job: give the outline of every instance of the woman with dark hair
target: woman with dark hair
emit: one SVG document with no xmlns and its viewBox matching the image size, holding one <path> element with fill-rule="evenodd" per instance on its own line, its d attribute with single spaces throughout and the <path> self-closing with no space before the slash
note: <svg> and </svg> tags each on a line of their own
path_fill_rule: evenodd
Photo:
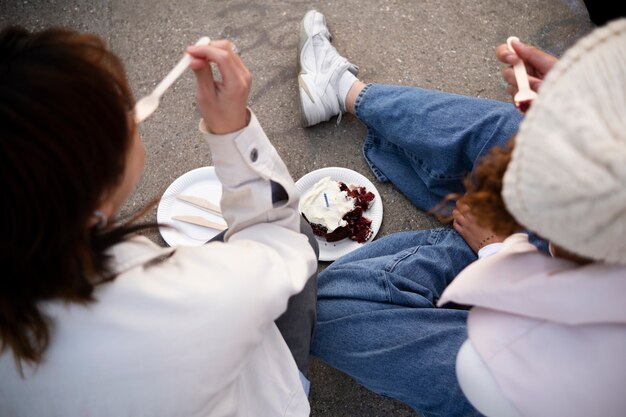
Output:
<svg viewBox="0 0 626 417">
<path fill-rule="evenodd" d="M 4 222 L 0 262 L 0 416 L 106 416 L 309 415 L 305 387 L 306 362 L 296 362 L 274 321 L 285 311 L 289 298 L 301 292 L 316 269 L 315 251 L 302 233 L 295 186 L 285 166 L 246 105 L 252 77 L 228 41 L 214 41 L 208 46 L 187 48 L 197 80 L 198 103 L 217 174 L 223 184 L 222 210 L 229 227 L 222 240 L 199 247 L 161 248 L 134 232 L 151 226 L 132 223 L 116 224 L 116 215 L 137 184 L 143 168 L 144 151 L 133 116 L 134 102 L 121 63 L 98 37 L 62 30 L 46 30 L 35 34 L 14 27 L 0 32 L 0 184 L 4 197 L 0 215 Z M 216 63 L 222 76 L 220 82 L 213 79 L 210 63 Z M 308 317 L 300 317 L 303 330 L 309 326 Z"/>
<path fill-rule="evenodd" d="M 626 409 L 623 387 L 626 382 L 626 304 L 622 299 L 626 291 L 626 55 L 626 19 L 615 21 L 578 42 L 560 61 L 545 54 L 535 54 L 532 86 L 543 85 L 524 119 L 512 104 L 417 88 L 363 83 L 356 78 L 357 67 L 339 54 L 332 45 L 323 14 L 311 10 L 304 18 L 301 29 L 299 85 L 303 124 L 313 125 L 345 112 L 353 113 L 368 128 L 362 152 L 378 180 L 391 182 L 419 208 L 429 212 L 444 199 L 444 206 L 452 209 L 453 228 L 395 233 L 376 240 L 335 261 L 319 275 L 318 318 L 312 353 L 375 392 L 401 400 L 424 416 L 468 417 L 484 414 L 492 417 L 621 416 Z M 525 227 L 549 240 L 552 257 L 529 242 Z M 527 56 L 536 53 L 520 44 L 513 46 Z M 497 56 L 512 65 L 512 57 L 504 58 L 502 45 Z M 509 67 L 504 74 L 508 82 L 513 74 Z"/>
</svg>

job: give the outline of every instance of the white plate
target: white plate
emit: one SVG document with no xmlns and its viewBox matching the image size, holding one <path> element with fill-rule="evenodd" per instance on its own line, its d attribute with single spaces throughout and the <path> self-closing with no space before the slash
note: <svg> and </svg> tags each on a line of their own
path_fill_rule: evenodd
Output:
<svg viewBox="0 0 626 417">
<path fill-rule="evenodd" d="M 172 220 L 172 216 L 181 215 L 198 215 L 215 222 L 226 224 L 220 216 L 208 212 L 176 199 L 177 194 L 202 197 L 219 206 L 222 193 L 222 186 L 215 173 L 214 167 L 202 167 L 190 171 L 177 178 L 165 191 L 159 203 L 157 214 L 157 223 L 162 224 L 167 224 L 174 227 L 160 227 L 159 230 L 164 240 L 171 246 L 183 245 L 190 246 L 198 246 L 205 243 L 221 231 L 216 230 L 179 221 Z"/>
<path fill-rule="evenodd" d="M 383 206 L 380 194 L 372 182 L 361 174 L 350 169 L 338 167 L 328 167 L 313 171 L 305 175 L 296 182 L 296 186 L 300 193 L 303 194 L 316 183 L 320 180 L 326 177 L 331 177 L 332 180 L 344 182 L 346 185 L 355 184 L 364 187 L 376 196 L 369 208 L 363 215 L 371 220 L 372 235 L 365 243 L 372 241 L 379 230 L 383 219 Z M 324 239 L 316 236 L 320 248 L 319 261 L 333 261 L 342 256 L 347 254 L 363 245 L 347 238 L 336 242 L 328 242 Z"/>
</svg>

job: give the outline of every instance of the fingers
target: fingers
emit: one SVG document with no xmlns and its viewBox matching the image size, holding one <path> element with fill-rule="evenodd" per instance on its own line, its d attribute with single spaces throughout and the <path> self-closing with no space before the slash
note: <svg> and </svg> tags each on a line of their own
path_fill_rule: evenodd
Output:
<svg viewBox="0 0 626 417">
<path fill-rule="evenodd" d="M 195 72 L 197 80 L 198 103 L 205 126 L 209 131 L 215 134 L 223 134 L 241 129 L 247 125 L 248 121 L 247 103 L 251 82 L 251 75 L 241 59 L 234 51 L 233 44 L 226 40 L 212 41 L 208 46 L 190 46 L 185 50 L 192 58 L 190 66 Z M 214 79 L 213 75 L 212 62 L 216 65 L 221 77 L 219 81 Z"/>
<path fill-rule="evenodd" d="M 529 70 L 530 74 L 538 75 L 542 78 L 547 74 L 557 61 L 557 58 L 533 46 L 525 44 L 521 42 L 513 41 L 512 46 L 516 53 L 525 63 L 532 70 Z"/>
<path fill-rule="evenodd" d="M 496 48 L 496 56 L 499 61 L 503 63 L 509 65 L 502 70 L 502 76 L 507 85 L 506 91 L 513 99 L 518 90 L 517 85 L 512 66 L 516 64 L 519 60 L 517 54 L 511 51 L 506 43 L 503 43 Z"/>
<path fill-rule="evenodd" d="M 469 205 L 465 203 L 463 203 L 457 202 L 456 207 L 459 212 L 464 215 L 471 215 L 471 210 Z"/>
<path fill-rule="evenodd" d="M 452 213 L 453 220 L 455 223 L 460 222 L 462 221 L 461 216 L 462 216 L 458 209 L 454 209 Z"/>
<path fill-rule="evenodd" d="M 529 77 L 529 84 L 531 89 L 536 92 L 539 92 L 539 90 L 543 82 L 543 80 L 535 77 Z"/>
<path fill-rule="evenodd" d="M 455 209 L 453 212 L 453 227 L 456 231 L 462 235 L 463 235 L 464 227 L 464 219 L 458 210 Z"/>
<path fill-rule="evenodd" d="M 507 93 L 513 97 L 518 91 L 517 82 L 515 77 L 513 67 L 507 67 L 502 70 L 502 76 L 504 80 L 507 84 Z M 541 85 L 542 85 L 543 81 L 542 79 L 534 76 L 529 75 L 528 78 L 530 87 L 533 91 L 538 92 Z"/>
<path fill-rule="evenodd" d="M 511 44 L 515 52 L 510 51 L 507 44 L 501 44 L 496 49 L 496 55 L 498 60 L 510 66 L 502 70 L 502 75 L 507 84 L 507 93 L 513 97 L 518 91 L 517 84 L 512 66 L 516 64 L 520 58 L 523 60 L 528 74 L 530 87 L 533 91 L 538 92 L 545 76 L 551 69 L 557 61 L 557 58 L 537 48 L 518 41 L 512 41 Z"/>
<path fill-rule="evenodd" d="M 210 44 L 232 54 L 233 59 L 234 63 L 238 64 L 241 68 L 245 68 L 243 62 L 238 54 L 238 49 L 231 41 L 227 40 L 216 40 Z"/>
<path fill-rule="evenodd" d="M 462 237 L 464 236 L 464 232 L 465 232 L 463 227 L 456 222 L 454 222 L 453 225 L 454 230 L 458 232 Z"/>
<path fill-rule="evenodd" d="M 192 55 L 192 60 L 189 67 L 193 70 L 197 80 L 198 90 L 198 94 L 204 96 L 214 98 L 216 94 L 215 87 L 215 83 L 211 66 L 209 61 L 197 58 Z"/>
<path fill-rule="evenodd" d="M 502 76 L 505 81 L 508 85 L 506 90 L 509 95 L 514 96 L 518 91 L 517 82 L 513 70 L 510 66 L 502 70 Z M 529 83 L 530 87 L 533 91 L 538 92 L 541 85 L 542 85 L 543 81 L 542 79 L 532 76 L 528 76 Z"/>
<path fill-rule="evenodd" d="M 464 203 L 458 203 L 452 214 L 454 219 L 453 226 L 454 230 L 458 232 L 472 250 L 476 253 L 481 248 L 482 244 L 486 237 L 491 236 L 493 237 L 494 233 L 488 228 L 483 227 L 477 222 L 477 218 L 473 214 L 469 205 Z"/>
<path fill-rule="evenodd" d="M 502 70 L 502 76 L 505 81 L 508 85 L 513 86 L 517 88 L 517 82 L 515 77 L 513 68 L 511 67 L 506 67 L 506 68 Z"/>
<path fill-rule="evenodd" d="M 510 51 L 507 44 L 506 43 L 499 45 L 496 49 L 496 56 L 499 61 L 505 64 L 509 65 L 513 65 L 518 62 L 519 59 L 516 53 Z"/>
<path fill-rule="evenodd" d="M 227 40 L 212 41 L 208 46 L 191 46 L 187 48 L 187 52 L 194 58 L 208 62 L 214 62 L 218 67 L 224 84 L 228 85 L 233 82 L 244 81 L 249 78 L 249 72 L 238 55 L 233 50 L 233 44 Z M 192 64 L 192 69 L 199 67 L 200 63 L 193 59 Z"/>
<path fill-rule="evenodd" d="M 506 89 L 507 94 L 509 94 L 513 99 L 518 90 L 517 86 L 508 85 Z"/>
<path fill-rule="evenodd" d="M 459 209 L 458 205 L 456 206 L 458 207 L 454 209 L 452 213 L 453 219 L 453 224 L 456 228 L 457 226 L 462 228 L 465 224 L 466 222 L 466 218 L 464 212 Z"/>
</svg>

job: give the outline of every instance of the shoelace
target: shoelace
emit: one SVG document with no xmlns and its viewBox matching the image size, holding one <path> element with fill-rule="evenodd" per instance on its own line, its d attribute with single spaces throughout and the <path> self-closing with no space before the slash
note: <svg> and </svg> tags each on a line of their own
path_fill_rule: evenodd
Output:
<svg viewBox="0 0 626 417">
<path fill-rule="evenodd" d="M 337 95 L 337 98 L 339 106 L 340 111 L 338 116 L 337 119 L 336 124 L 338 127 L 342 119 L 343 110 L 342 112 L 341 107 L 341 101 L 339 97 Z"/>
</svg>

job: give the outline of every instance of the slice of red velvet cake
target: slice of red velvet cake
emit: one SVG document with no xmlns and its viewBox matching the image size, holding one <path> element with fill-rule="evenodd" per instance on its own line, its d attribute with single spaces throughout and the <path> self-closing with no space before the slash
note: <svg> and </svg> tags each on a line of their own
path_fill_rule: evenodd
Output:
<svg viewBox="0 0 626 417">
<path fill-rule="evenodd" d="M 365 187 L 352 184 L 348 186 L 344 182 L 331 180 L 328 176 L 319 181 L 308 191 L 302 196 L 300 204 L 300 211 L 311 226 L 316 235 L 324 238 L 329 242 L 334 242 L 347 238 L 363 244 L 372 235 L 371 220 L 362 215 L 368 209 L 375 196 L 372 192 L 367 191 Z"/>
</svg>

